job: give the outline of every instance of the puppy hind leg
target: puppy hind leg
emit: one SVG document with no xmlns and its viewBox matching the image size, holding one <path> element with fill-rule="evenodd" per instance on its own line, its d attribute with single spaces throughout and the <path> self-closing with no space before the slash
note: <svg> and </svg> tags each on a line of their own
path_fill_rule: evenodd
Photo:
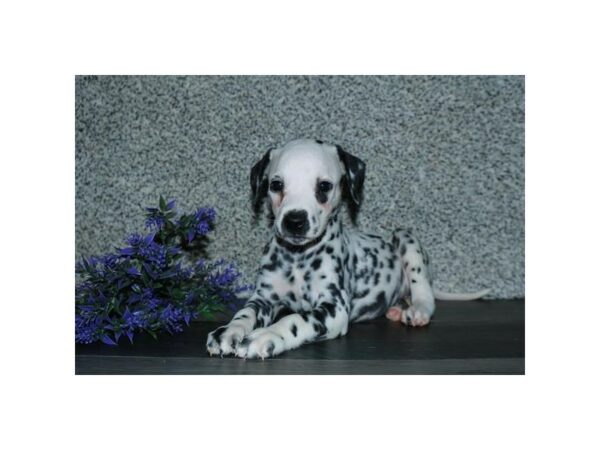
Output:
<svg viewBox="0 0 600 450">
<path fill-rule="evenodd" d="M 398 320 L 405 324 L 416 326 L 423 326 L 428 324 L 435 310 L 435 300 L 432 285 L 428 256 L 418 240 L 413 234 L 411 229 L 400 228 L 394 232 L 393 241 L 401 261 L 405 285 L 403 290 L 409 290 L 409 302 L 404 307 L 398 306 L 392 306 L 386 315 L 390 320 Z"/>
</svg>

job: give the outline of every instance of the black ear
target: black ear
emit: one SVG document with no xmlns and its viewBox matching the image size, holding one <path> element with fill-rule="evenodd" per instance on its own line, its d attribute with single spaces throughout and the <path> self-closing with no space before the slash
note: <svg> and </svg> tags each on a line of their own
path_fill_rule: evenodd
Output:
<svg viewBox="0 0 600 450">
<path fill-rule="evenodd" d="M 271 151 L 274 149 L 269 149 L 265 154 L 260 161 L 255 164 L 252 168 L 250 177 L 252 192 L 252 202 L 255 213 L 259 211 L 263 198 L 266 196 L 268 188 L 268 181 L 266 175 L 267 169 L 270 163 Z"/>
<path fill-rule="evenodd" d="M 357 210 L 360 205 L 362 198 L 362 190 L 365 177 L 366 165 L 362 160 L 344 151 L 341 146 L 336 145 L 340 161 L 345 169 L 345 174 L 342 180 L 342 186 L 343 192 L 348 198 L 352 210 Z"/>
</svg>

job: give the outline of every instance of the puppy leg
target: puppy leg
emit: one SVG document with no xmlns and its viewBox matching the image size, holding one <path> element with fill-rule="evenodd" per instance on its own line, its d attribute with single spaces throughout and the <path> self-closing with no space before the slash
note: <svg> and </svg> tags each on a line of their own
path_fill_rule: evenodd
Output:
<svg viewBox="0 0 600 450">
<path fill-rule="evenodd" d="M 230 322 L 226 325 L 220 327 L 208 334 L 207 343 L 207 350 L 211 356 L 216 355 L 224 355 L 233 354 L 238 344 L 253 330 L 258 327 L 263 327 L 270 324 L 283 305 L 270 299 L 266 299 L 255 293 L 246 303 L 244 307 L 236 313 Z"/>
<path fill-rule="evenodd" d="M 244 358 L 267 358 L 297 347 L 305 343 L 334 338 L 346 334 L 349 322 L 348 302 L 343 301 L 339 298 L 325 298 L 322 294 L 316 307 L 308 312 L 289 314 L 270 326 L 263 328 L 258 328 L 251 332 L 236 348 L 236 356 Z"/>
<path fill-rule="evenodd" d="M 392 320 L 399 320 L 406 324 L 414 326 L 423 326 L 428 324 L 435 310 L 435 301 L 430 272 L 428 255 L 410 229 L 399 229 L 394 232 L 393 241 L 401 261 L 404 278 L 404 290 L 410 292 L 410 300 L 407 309 L 396 306 L 389 308 L 386 316 Z"/>
</svg>

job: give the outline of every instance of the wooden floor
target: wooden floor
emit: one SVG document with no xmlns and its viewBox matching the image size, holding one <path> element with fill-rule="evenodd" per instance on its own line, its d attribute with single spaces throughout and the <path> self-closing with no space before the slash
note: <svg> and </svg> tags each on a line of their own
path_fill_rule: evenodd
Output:
<svg viewBox="0 0 600 450">
<path fill-rule="evenodd" d="M 76 374 L 337 374 L 524 374 L 524 300 L 499 300 L 501 301 L 439 302 L 435 317 L 427 328 L 411 328 L 383 319 L 352 325 L 347 335 L 339 339 L 307 345 L 268 360 L 245 360 L 229 357 L 209 357 L 205 350 L 206 334 L 221 324 L 212 322 L 195 322 L 182 333 L 175 335 L 161 335 L 157 341 L 146 335 L 137 337 L 133 345 L 123 339 L 117 348 L 102 344 L 76 345 Z"/>
</svg>

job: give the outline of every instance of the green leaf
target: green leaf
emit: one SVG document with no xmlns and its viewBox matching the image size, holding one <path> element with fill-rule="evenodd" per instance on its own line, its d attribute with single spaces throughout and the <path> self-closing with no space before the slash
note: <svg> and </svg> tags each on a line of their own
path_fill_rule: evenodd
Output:
<svg viewBox="0 0 600 450">
<path fill-rule="evenodd" d="M 173 299 L 173 300 L 178 301 L 184 300 L 186 293 L 180 289 L 176 288 L 172 290 L 171 295 Z"/>
<path fill-rule="evenodd" d="M 158 339 L 157 334 L 153 331 L 150 329 L 146 329 L 147 332 L 156 340 Z"/>
<path fill-rule="evenodd" d="M 210 312 L 204 312 L 200 314 L 204 319 L 213 320 L 215 315 Z"/>
<path fill-rule="evenodd" d="M 161 195 L 160 194 L 159 203 L 159 207 L 161 211 L 165 211 L 167 206 L 166 202 L 163 196 Z"/>
</svg>

